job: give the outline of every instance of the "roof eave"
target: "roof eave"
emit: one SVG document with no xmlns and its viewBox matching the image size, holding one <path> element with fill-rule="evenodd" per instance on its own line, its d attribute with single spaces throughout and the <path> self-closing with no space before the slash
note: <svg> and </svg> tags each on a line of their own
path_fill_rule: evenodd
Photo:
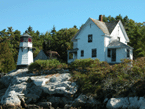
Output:
<svg viewBox="0 0 145 109">
<path fill-rule="evenodd" d="M 88 19 L 82 27 L 81 29 L 80 27 L 80 29 L 71 40 L 72 41 L 78 40 L 76 38 L 80 32 L 85 26 L 86 24 L 91 18 L 89 17 Z"/>
</svg>

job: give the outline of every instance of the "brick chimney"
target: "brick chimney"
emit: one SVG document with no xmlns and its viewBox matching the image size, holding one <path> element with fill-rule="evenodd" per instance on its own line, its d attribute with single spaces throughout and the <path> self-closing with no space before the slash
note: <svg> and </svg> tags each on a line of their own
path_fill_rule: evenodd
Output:
<svg viewBox="0 0 145 109">
<path fill-rule="evenodd" d="M 99 21 L 103 22 L 103 15 L 99 15 Z"/>
</svg>

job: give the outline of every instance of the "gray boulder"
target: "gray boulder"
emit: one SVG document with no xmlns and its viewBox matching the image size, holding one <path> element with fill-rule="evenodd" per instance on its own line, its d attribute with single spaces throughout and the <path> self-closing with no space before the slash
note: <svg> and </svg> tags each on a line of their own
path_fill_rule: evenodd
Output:
<svg viewBox="0 0 145 109">
<path fill-rule="evenodd" d="M 49 109 L 47 108 L 52 108 L 52 103 L 50 102 L 40 102 L 36 104 L 41 107 L 45 108 Z"/>
<path fill-rule="evenodd" d="M 29 104 L 28 106 L 27 104 L 27 109 L 42 109 L 44 108 L 34 104 Z M 49 109 L 49 108 L 48 107 L 48 109 Z"/>
<path fill-rule="evenodd" d="M 26 86 L 26 87 L 23 91 L 23 92 L 25 96 L 25 101 L 27 104 L 33 102 L 31 103 L 36 103 L 37 101 L 40 97 L 42 93 L 42 91 L 41 87 L 37 86 L 32 82 L 30 84 L 29 82 Z"/>
<path fill-rule="evenodd" d="M 22 104 L 24 104 L 25 106 L 38 108 L 42 106 L 47 106 L 51 107 L 51 103 L 54 105 L 58 104 L 59 107 L 59 105 L 63 106 L 66 104 L 71 105 L 73 101 L 73 95 L 77 92 L 78 88 L 77 84 L 74 82 L 69 81 L 69 80 L 71 77 L 72 76 L 68 73 L 61 73 L 45 75 L 36 76 L 27 73 L 28 69 L 18 69 L 20 70 L 15 70 L 7 74 L 6 76 L 2 77 L 2 81 L 6 84 L 4 85 L 8 86 L 8 87 L 5 93 L 1 94 L 0 97 L 1 98 L 0 102 L 2 105 L 6 105 L 7 104 L 11 106 L 19 106 Z M 37 100 L 41 100 L 42 96 L 42 95 L 46 95 L 45 100 L 42 101 L 44 102 L 40 102 Z M 31 103 L 36 103 L 39 102 L 38 105 L 40 106 L 34 105 L 26 105 Z M 0 91 L 1 93 L 1 89 Z"/>
<path fill-rule="evenodd" d="M 48 79 L 50 80 L 48 81 L 47 81 L 45 85 L 42 86 L 43 91 L 48 94 L 63 94 L 65 96 L 72 95 L 76 93 L 78 89 L 78 87 L 76 83 L 74 82 L 70 82 L 69 80 L 71 77 L 72 76 L 68 73 L 64 73 L 62 74 L 56 74 L 52 76 L 47 78 Z M 41 78 L 43 79 L 41 80 L 47 80 L 45 79 Z"/>
<path fill-rule="evenodd" d="M 26 88 L 26 82 L 25 84 L 26 78 L 27 77 L 23 78 L 13 77 L 13 79 L 11 83 L 7 89 L 5 93 L 2 97 L 1 100 L 1 104 L 6 105 L 4 104 L 16 105 L 20 105 L 21 103 L 20 98 L 19 100 L 18 95 L 21 96 L 25 95 L 22 93 L 24 91 L 22 90 Z"/>
<path fill-rule="evenodd" d="M 125 108 L 132 109 L 145 109 L 145 103 L 144 105 L 145 99 L 144 97 L 137 98 L 139 97 L 125 97 L 123 98 L 112 98 L 109 100 L 108 101 L 106 107 L 108 109 L 114 109 L 118 108 L 127 109 Z"/>
<path fill-rule="evenodd" d="M 21 102 L 17 95 L 15 91 L 6 91 L 5 97 L 4 95 L 1 100 L 1 104 L 6 105 L 7 104 L 11 105 L 16 106 L 16 105 L 21 106 Z"/>
<path fill-rule="evenodd" d="M 14 79 L 12 78 L 18 77 L 22 77 L 27 76 L 32 74 L 27 74 L 28 69 L 27 68 L 25 69 L 21 69 L 13 70 L 9 72 L 7 73 L 9 74 L 7 74 L 3 77 L 1 79 L 3 83 L 6 87 L 8 87 Z"/>
<path fill-rule="evenodd" d="M 72 104 L 73 100 L 72 98 L 63 97 L 59 97 L 51 96 L 52 97 L 47 97 L 47 101 L 51 102 L 53 105 L 56 104 L 54 105 L 58 104 L 56 105 L 61 104 L 63 105 L 68 104 Z"/>
<path fill-rule="evenodd" d="M 88 107 L 93 108 L 100 104 L 100 102 L 99 102 L 92 97 L 90 96 L 82 95 L 82 94 L 78 96 L 79 97 L 75 99 L 72 104 L 73 107 Z"/>
</svg>

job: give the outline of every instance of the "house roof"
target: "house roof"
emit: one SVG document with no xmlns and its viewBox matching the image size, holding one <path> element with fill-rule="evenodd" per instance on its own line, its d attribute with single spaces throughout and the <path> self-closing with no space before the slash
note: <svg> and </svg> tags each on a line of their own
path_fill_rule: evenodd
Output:
<svg viewBox="0 0 145 109">
<path fill-rule="evenodd" d="M 68 51 L 71 53 L 77 52 L 78 48 L 73 49 L 67 50 Z"/>
<path fill-rule="evenodd" d="M 117 40 L 115 40 L 111 42 L 108 46 L 108 48 L 123 48 L 134 49 L 128 45 L 125 44 Z"/>
<path fill-rule="evenodd" d="M 100 21 L 92 18 L 88 18 L 90 19 L 102 30 L 104 34 L 110 35 L 114 29 L 118 22 L 119 21 L 109 22 L 110 23 Z M 84 27 L 80 28 L 80 29 L 76 34 L 71 40 L 75 40 L 75 39 L 82 29 Z"/>
<path fill-rule="evenodd" d="M 47 57 L 44 52 L 42 49 L 34 59 L 34 61 L 39 59 L 44 60 L 48 59 L 47 58 Z"/>
<path fill-rule="evenodd" d="M 105 22 L 102 22 L 98 20 L 91 18 L 90 19 L 101 29 L 104 33 L 109 35 L 110 34 Z"/>
<path fill-rule="evenodd" d="M 115 21 L 111 22 L 105 22 L 106 25 L 108 29 L 110 34 L 111 34 L 118 22 L 119 21 Z"/>
</svg>

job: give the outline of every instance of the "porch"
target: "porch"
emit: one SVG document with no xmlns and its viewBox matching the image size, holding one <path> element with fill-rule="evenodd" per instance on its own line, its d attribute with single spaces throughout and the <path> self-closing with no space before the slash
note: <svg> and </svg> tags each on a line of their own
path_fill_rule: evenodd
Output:
<svg viewBox="0 0 145 109">
<path fill-rule="evenodd" d="M 71 63 L 72 62 L 76 59 L 77 59 L 77 54 L 78 48 L 74 48 L 76 49 L 67 50 L 67 63 Z"/>
<path fill-rule="evenodd" d="M 132 60 L 133 58 L 133 48 L 121 42 L 117 41 L 114 41 L 108 45 L 106 55 L 107 55 L 106 60 L 108 63 L 114 65 L 112 64 L 117 64 L 123 62 L 120 60 L 126 59 L 128 59 Z"/>
</svg>

